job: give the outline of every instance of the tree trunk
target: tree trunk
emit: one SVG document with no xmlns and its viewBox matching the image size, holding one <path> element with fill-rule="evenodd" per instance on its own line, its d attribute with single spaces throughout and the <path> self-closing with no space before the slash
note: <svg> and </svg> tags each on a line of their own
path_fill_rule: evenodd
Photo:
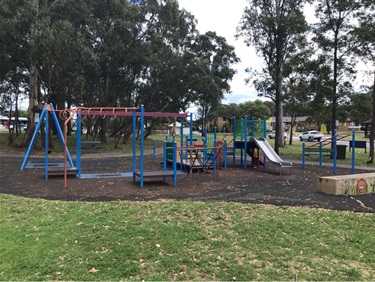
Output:
<svg viewBox="0 0 375 282">
<path fill-rule="evenodd" d="M 103 144 L 107 143 L 108 122 L 109 119 L 106 116 L 105 118 L 101 118 L 100 125 L 101 126 L 100 131 L 100 139 Z M 109 100 L 109 87 L 110 83 L 109 70 L 108 72 L 109 67 L 107 63 L 107 70 L 105 76 L 105 82 L 104 101 L 104 105 L 108 106 L 109 105 L 111 104 Z"/>
<path fill-rule="evenodd" d="M 335 36 L 334 48 L 333 69 L 333 81 L 332 98 L 332 102 L 331 131 L 331 140 L 334 140 L 334 135 L 336 130 L 337 110 L 337 94 L 338 74 L 338 61 L 339 63 L 338 54 L 338 31 L 336 31 Z M 332 150 L 334 145 L 332 142 L 331 145 Z"/>
<path fill-rule="evenodd" d="M 283 147 L 285 146 L 285 142 L 283 124 L 283 109 L 282 88 L 282 72 L 283 74 L 282 62 L 280 61 L 278 65 L 278 69 L 276 72 L 276 81 L 277 79 L 276 88 L 275 102 L 276 118 L 276 126 L 275 147 L 275 151 L 278 155 L 279 153 L 279 147 Z M 280 57 L 281 59 L 281 54 Z"/>
<path fill-rule="evenodd" d="M 291 117 L 291 122 L 289 136 L 289 145 L 292 145 L 293 143 L 293 128 L 295 127 L 296 123 L 296 119 L 297 117 L 293 115 Z"/>
<path fill-rule="evenodd" d="M 37 67 L 35 63 L 31 63 L 30 70 L 29 68 L 30 78 L 30 93 L 29 100 L 28 115 L 27 132 L 21 145 L 22 146 L 26 146 L 30 143 L 36 124 L 35 120 L 36 120 L 37 115 L 39 115 L 38 106 L 39 84 L 39 75 Z"/>
</svg>

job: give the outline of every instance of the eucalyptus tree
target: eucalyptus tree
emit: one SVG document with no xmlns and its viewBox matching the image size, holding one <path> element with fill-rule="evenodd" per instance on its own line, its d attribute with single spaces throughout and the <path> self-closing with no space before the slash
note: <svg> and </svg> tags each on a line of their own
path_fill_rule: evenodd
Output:
<svg viewBox="0 0 375 282">
<path fill-rule="evenodd" d="M 262 76 L 255 79 L 255 86 L 262 95 L 270 98 L 275 102 L 276 128 L 275 150 L 278 154 L 280 146 L 284 146 L 285 141 L 283 135 L 283 130 L 282 126 L 283 118 L 283 106 L 284 97 L 282 89 L 283 81 L 285 77 L 284 68 L 289 56 L 295 51 L 295 45 L 308 29 L 302 10 L 306 0 L 249 0 L 249 6 L 246 7 L 238 30 L 237 36 L 242 36 L 246 44 L 250 46 L 254 46 L 257 52 L 262 58 L 265 63 Z"/>
<path fill-rule="evenodd" d="M 185 110 L 191 100 L 189 96 L 189 72 L 193 71 L 194 63 L 194 57 L 189 50 L 190 41 L 196 36 L 195 21 L 193 17 L 185 11 L 180 10 L 177 1 L 158 1 L 150 0 L 144 2 L 141 7 L 142 17 L 142 27 L 143 31 L 140 37 L 142 52 L 137 56 L 143 56 L 144 60 L 137 81 L 136 90 L 134 94 L 134 102 L 138 105 L 143 104 L 148 111 L 176 111 Z"/>
<path fill-rule="evenodd" d="M 89 36 L 86 30 L 89 25 L 89 10 L 86 1 L 78 0 L 66 0 L 62 1 L 57 1 L 48 7 L 48 11 L 45 15 L 43 19 L 48 27 L 42 33 L 43 44 L 41 50 L 42 56 L 39 63 L 44 67 L 39 70 L 40 76 L 45 87 L 45 101 L 53 104 L 60 109 L 79 104 L 79 99 L 84 83 L 84 60 L 91 56 Z"/>
<path fill-rule="evenodd" d="M 225 39 L 211 32 L 201 35 L 196 29 L 196 20 L 192 15 L 184 10 L 180 10 L 177 1 L 170 0 L 162 1 L 149 0 L 144 2 L 139 6 L 144 14 L 144 21 L 142 22 L 143 32 L 141 37 L 144 62 L 137 82 L 137 86 L 134 92 L 134 100 L 137 105 L 143 104 L 146 110 L 153 111 L 185 111 L 192 102 L 203 106 L 205 113 L 218 105 L 225 91 L 229 91 L 229 81 L 235 72 L 230 67 L 237 59 L 234 53 L 234 48 L 226 43 Z"/>
<path fill-rule="evenodd" d="M 327 64 L 327 58 L 323 55 L 319 54 L 319 55 L 312 59 L 309 64 L 310 74 L 310 85 L 309 89 L 312 93 L 311 100 L 308 105 L 307 114 L 309 116 L 309 120 L 316 123 L 320 125 L 324 124 L 327 128 L 328 132 L 332 131 L 331 130 L 331 112 L 330 101 L 328 98 L 331 92 L 333 82 L 331 77 L 332 69 L 331 65 Z"/>
<path fill-rule="evenodd" d="M 349 94 L 349 99 L 346 104 L 343 105 L 343 106 L 345 110 L 349 115 L 350 119 L 357 125 L 361 124 L 361 123 L 370 119 L 371 119 L 372 113 L 372 93 L 373 91 L 368 90 L 368 91 L 353 93 Z"/>
<path fill-rule="evenodd" d="M 355 50 L 355 53 L 359 55 L 363 60 L 371 62 L 375 68 L 375 8 L 375 3 L 371 0 L 363 0 L 363 3 L 366 13 L 362 14 L 359 20 L 359 25 L 352 33 L 358 43 L 359 48 Z M 375 124 L 375 70 L 374 72 L 374 78 L 372 88 L 372 107 L 370 137 L 370 149 L 369 154 L 368 163 L 374 163 L 374 146 Z"/>
<path fill-rule="evenodd" d="M 331 64 L 332 68 L 332 75 L 331 73 L 332 84 L 326 96 L 331 104 L 331 125 L 332 135 L 336 127 L 336 122 L 338 118 L 337 110 L 340 98 L 344 97 L 344 88 L 350 85 L 350 81 L 354 80 L 354 66 L 356 62 L 352 54 L 355 46 L 355 42 L 351 33 L 354 29 L 358 22 L 355 17 L 357 17 L 359 13 L 363 12 L 362 0 L 317 0 L 316 15 L 319 21 L 314 28 L 315 37 L 314 40 L 322 52 Z"/>
<path fill-rule="evenodd" d="M 291 145 L 293 141 L 293 130 L 296 123 L 298 117 L 306 116 L 308 110 L 307 106 L 309 101 L 309 85 L 306 81 L 302 80 L 297 81 L 299 80 L 289 79 L 285 86 L 285 92 L 286 102 L 284 106 L 284 110 L 286 114 L 290 117 L 289 140 L 289 144 Z"/>
<path fill-rule="evenodd" d="M 289 144 L 292 144 L 293 140 L 293 129 L 296 123 L 297 117 L 305 116 L 309 113 L 308 104 L 314 96 L 310 86 L 311 82 L 314 78 L 313 76 L 316 65 L 312 59 L 311 59 L 315 51 L 305 38 L 298 42 L 296 52 L 290 56 L 290 58 L 286 64 L 284 69 L 286 78 L 283 88 L 285 99 L 284 109 L 286 113 L 291 119 L 290 124 L 291 124 L 290 129 Z"/>
<path fill-rule="evenodd" d="M 194 56 L 190 51 L 190 43 L 196 35 L 195 20 L 193 16 L 185 11 L 179 9 L 177 1 L 161 1 L 147 0 L 138 4 L 140 18 L 139 22 L 141 29 L 136 39 L 137 48 L 131 50 L 137 60 L 132 64 L 134 72 L 133 89 L 129 92 L 131 95 L 131 99 L 135 106 L 143 105 L 146 111 L 153 111 L 158 112 L 163 111 L 174 112 L 185 111 L 192 100 L 191 91 L 189 87 L 196 71 L 195 70 Z M 150 129 L 160 123 L 161 119 L 147 118 L 146 123 L 147 125 L 146 136 Z"/>
<path fill-rule="evenodd" d="M 213 100 L 209 95 L 207 85 L 213 86 L 216 100 L 229 90 L 229 81 L 235 72 L 229 67 L 237 60 L 232 47 L 227 44 L 224 39 L 212 33 L 200 35 L 195 27 L 196 21 L 192 15 L 185 11 L 179 9 L 178 2 L 173 0 L 149 0 L 139 1 L 109 0 L 105 1 L 97 0 L 62 0 L 58 1 L 40 0 L 25 1 L 17 0 L 3 0 L 0 9 L 0 58 L 0 78 L 4 78 L 12 71 L 17 70 L 27 74 L 30 78 L 26 88 L 29 92 L 29 123 L 28 128 L 33 129 L 36 112 L 40 111 L 42 100 L 56 104 L 58 108 L 74 105 L 95 106 L 137 106 L 144 105 L 147 111 L 184 111 L 191 102 Z M 102 141 L 106 142 L 107 119 L 100 119 Z"/>
<path fill-rule="evenodd" d="M 215 32 L 208 32 L 198 36 L 193 46 L 193 51 L 197 59 L 198 72 L 196 76 L 196 80 L 192 86 L 196 97 L 196 103 L 199 107 L 199 112 L 202 118 L 204 132 L 206 122 L 218 108 L 225 93 L 230 93 L 230 87 L 229 83 L 236 71 L 231 66 L 239 61 L 239 60 L 234 51 L 234 47 L 228 44 L 225 38 L 217 35 Z"/>
<path fill-rule="evenodd" d="M 3 69 L 6 73 L 12 72 L 18 74 L 28 73 L 29 77 L 29 81 L 27 89 L 29 92 L 29 119 L 27 128 L 32 129 L 35 125 L 35 118 L 38 104 L 41 99 L 40 84 L 38 68 L 38 59 L 41 57 L 38 51 L 40 44 L 39 37 L 40 39 L 39 27 L 44 24 L 39 21 L 39 15 L 45 4 L 35 0 L 31 1 L 11 0 L 3 0 L 0 6 L 0 27 L 1 53 L 0 58 L 2 67 L 8 68 L 7 70 Z M 31 139 L 31 134 L 29 130 L 29 134 L 25 136 L 24 144 Z"/>
</svg>

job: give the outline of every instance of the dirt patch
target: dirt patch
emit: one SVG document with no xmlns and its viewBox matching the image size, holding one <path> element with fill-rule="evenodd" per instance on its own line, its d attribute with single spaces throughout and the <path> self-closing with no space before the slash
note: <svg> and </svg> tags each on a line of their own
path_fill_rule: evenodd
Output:
<svg viewBox="0 0 375 282">
<path fill-rule="evenodd" d="M 172 186 L 172 178 L 166 178 L 167 182 L 157 179 L 145 179 L 144 187 L 139 187 L 139 181 L 133 182 L 131 177 L 119 178 L 109 178 L 81 179 L 73 177 L 68 178 L 68 188 L 64 188 L 64 183 L 62 177 L 51 177 L 47 180 L 43 180 L 43 169 L 31 169 L 27 168 L 20 172 L 19 168 L 23 157 L 2 157 L 0 164 L 0 193 L 9 194 L 25 197 L 53 200 L 88 201 L 111 201 L 116 200 L 145 201 L 170 199 L 179 200 L 210 201 L 218 201 L 296 206 L 304 206 L 337 210 L 345 210 L 359 212 L 375 212 L 375 194 L 355 196 L 334 196 L 322 194 L 317 191 L 317 184 L 321 176 L 332 175 L 332 168 L 315 166 L 308 166 L 303 170 L 300 165 L 294 165 L 293 169 L 284 169 L 281 175 L 277 166 L 270 165 L 266 168 L 249 166 L 246 170 L 239 166 L 228 166 L 227 170 L 220 169 L 216 174 L 211 171 L 204 173 L 181 174 L 177 176 L 177 187 Z M 99 157 L 91 156 L 82 159 L 82 172 L 86 174 L 103 173 L 110 174 L 131 171 L 131 157 Z M 145 167 L 147 171 L 163 170 L 159 160 L 153 161 L 151 156 L 146 156 Z M 338 168 L 336 174 L 351 174 L 350 169 Z M 50 159 L 50 162 L 61 162 L 61 159 Z M 44 162 L 40 158 L 32 161 Z"/>
</svg>

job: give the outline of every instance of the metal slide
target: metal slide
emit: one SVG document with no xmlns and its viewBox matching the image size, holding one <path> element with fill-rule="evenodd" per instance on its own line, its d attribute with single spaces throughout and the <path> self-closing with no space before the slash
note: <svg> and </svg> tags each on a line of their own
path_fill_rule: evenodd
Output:
<svg viewBox="0 0 375 282">
<path fill-rule="evenodd" d="M 273 149 L 265 138 L 259 138 L 251 137 L 250 140 L 250 142 L 255 142 L 255 143 L 263 152 L 269 161 L 275 164 L 281 165 L 279 166 L 281 167 L 292 167 L 292 164 L 293 163 L 282 160 L 279 156 Z"/>
</svg>

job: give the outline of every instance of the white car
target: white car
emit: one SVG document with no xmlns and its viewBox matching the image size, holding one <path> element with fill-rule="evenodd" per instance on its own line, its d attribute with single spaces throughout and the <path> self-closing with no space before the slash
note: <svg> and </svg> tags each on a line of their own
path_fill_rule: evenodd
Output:
<svg viewBox="0 0 375 282">
<path fill-rule="evenodd" d="M 306 131 L 308 132 L 303 132 L 299 137 L 300 141 L 315 141 L 315 140 L 319 142 L 324 136 L 322 132 L 318 131 Z"/>
<path fill-rule="evenodd" d="M 273 131 L 268 135 L 269 139 L 274 139 L 276 137 L 276 133 L 277 132 Z M 284 131 L 284 138 L 287 138 L 287 135 Z"/>
</svg>

